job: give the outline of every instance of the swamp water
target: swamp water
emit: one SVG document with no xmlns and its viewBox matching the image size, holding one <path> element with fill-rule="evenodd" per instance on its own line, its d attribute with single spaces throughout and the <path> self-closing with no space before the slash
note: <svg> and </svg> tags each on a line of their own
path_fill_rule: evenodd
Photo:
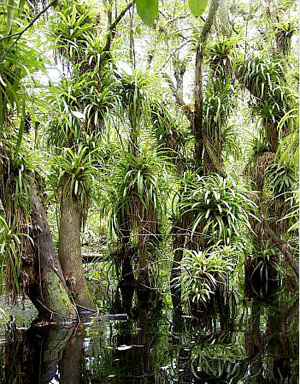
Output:
<svg viewBox="0 0 300 384">
<path fill-rule="evenodd" d="M 187 316 L 178 316 L 174 318 L 171 310 L 167 309 L 152 310 L 146 309 L 136 311 L 132 319 L 88 318 L 81 325 L 71 328 L 59 327 L 55 324 L 46 326 L 29 326 L 36 313 L 26 301 L 24 309 L 11 312 L 10 320 L 4 318 L 0 330 L 0 384 L 39 384 L 58 383 L 62 384 L 113 383 L 135 384 L 212 383 L 271 383 L 298 384 L 298 299 L 295 294 L 284 293 L 271 302 L 258 299 L 224 307 L 223 313 L 203 314 L 197 319 Z M 0 306 L 3 310 L 2 317 L 7 310 L 5 302 L 1 302 Z"/>
</svg>

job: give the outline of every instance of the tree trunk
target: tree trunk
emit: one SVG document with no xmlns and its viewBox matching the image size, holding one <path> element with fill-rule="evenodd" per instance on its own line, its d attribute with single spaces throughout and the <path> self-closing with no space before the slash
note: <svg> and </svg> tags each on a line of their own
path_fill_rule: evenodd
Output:
<svg viewBox="0 0 300 384">
<path fill-rule="evenodd" d="M 195 102 L 194 122 L 193 123 L 195 132 L 195 159 L 198 166 L 201 167 L 203 163 L 202 157 L 205 150 L 207 151 L 211 161 L 215 166 L 215 160 L 213 152 L 213 148 L 210 148 L 203 123 L 203 108 L 204 104 L 203 97 L 203 85 L 202 81 L 203 73 L 203 64 L 205 56 L 205 50 L 207 42 L 219 5 L 219 0 L 212 0 L 209 10 L 208 16 L 202 29 L 199 38 L 196 51 L 195 70 L 194 92 Z"/>
<path fill-rule="evenodd" d="M 81 217 L 82 219 L 80 204 L 67 197 L 62 197 L 61 202 L 61 212 L 59 234 L 59 247 L 58 251 L 59 259 L 67 285 L 76 303 L 80 309 L 93 311 L 96 308 L 88 289 L 83 267 L 81 253 L 80 235 L 81 229 Z"/>
<path fill-rule="evenodd" d="M 122 248 L 123 255 L 122 266 L 121 278 L 120 287 L 122 298 L 122 305 L 125 312 L 129 312 L 132 306 L 132 300 L 135 288 L 135 280 L 133 272 L 133 268 L 131 262 L 131 256 L 126 248 Z"/>
<path fill-rule="evenodd" d="M 174 236 L 173 241 L 173 247 L 174 255 L 172 264 L 171 275 L 171 290 L 173 309 L 178 312 L 181 312 L 181 288 L 180 284 L 178 280 L 181 274 L 180 267 L 180 263 L 182 259 L 183 255 L 183 249 L 185 242 L 185 234 L 184 225 L 180 219 L 175 221 L 172 227 L 172 232 Z"/>
<path fill-rule="evenodd" d="M 149 274 L 150 264 L 148 258 L 147 251 L 147 247 L 145 238 L 141 235 L 138 240 L 138 267 L 139 269 L 137 287 L 137 292 L 139 304 L 143 306 L 148 304 L 150 293 L 150 287 Z"/>
<path fill-rule="evenodd" d="M 26 274 L 28 281 L 28 295 L 38 310 L 41 318 L 48 320 L 52 319 L 58 322 L 68 322 L 77 320 L 77 311 L 70 298 L 59 261 L 54 246 L 52 236 L 47 219 L 46 213 L 40 197 L 39 197 L 35 181 L 31 180 L 29 183 L 31 188 L 32 208 L 31 218 L 32 222 L 32 237 L 34 241 L 34 251 L 35 261 L 27 265 L 27 271 L 32 273 Z"/>
</svg>

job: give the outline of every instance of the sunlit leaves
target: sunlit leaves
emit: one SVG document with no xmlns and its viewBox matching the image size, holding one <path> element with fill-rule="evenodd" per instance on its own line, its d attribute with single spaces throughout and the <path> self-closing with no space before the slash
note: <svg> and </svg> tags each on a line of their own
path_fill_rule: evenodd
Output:
<svg viewBox="0 0 300 384">
<path fill-rule="evenodd" d="M 159 13 L 158 4 L 158 0 L 136 0 L 137 11 L 143 22 L 149 26 L 152 26 Z M 200 17 L 206 8 L 209 0 L 188 0 L 188 6 L 192 14 L 196 17 Z"/>
<path fill-rule="evenodd" d="M 79 201 L 83 208 L 87 208 L 91 191 L 94 178 L 95 170 L 94 161 L 95 163 L 95 157 L 93 156 L 97 149 L 91 151 L 84 145 L 79 145 L 78 149 L 64 148 L 60 155 L 54 156 L 54 162 L 50 176 L 50 181 L 54 190 L 65 197 Z"/>
<path fill-rule="evenodd" d="M 209 302 L 219 284 L 224 284 L 229 273 L 233 272 L 233 265 L 228 253 L 223 252 L 221 247 L 215 247 L 202 252 L 190 251 L 186 250 L 183 259 L 179 268 L 181 272 L 179 277 L 173 281 L 173 284 L 180 284 L 182 288 L 182 297 L 184 301 L 201 302 Z"/>
<path fill-rule="evenodd" d="M 195 17 L 198 17 L 202 15 L 202 14 L 205 10 L 208 3 L 208 0 L 188 0 L 188 5 L 191 12 Z"/>
<path fill-rule="evenodd" d="M 194 174 L 187 182 L 181 203 L 186 214 L 192 215 L 193 219 L 192 229 L 192 233 L 201 238 L 205 244 L 214 244 L 219 243 L 226 244 L 230 244 L 230 241 L 237 237 L 241 234 L 241 227 L 246 226 L 250 230 L 250 225 L 248 219 L 248 212 L 255 207 L 254 203 L 248 198 L 246 192 L 241 187 L 237 186 L 233 179 L 229 178 L 225 179 L 216 174 L 203 177 Z"/>
<path fill-rule="evenodd" d="M 126 223 L 132 228 L 136 228 L 144 224 L 148 221 L 153 223 L 165 208 L 163 196 L 167 186 L 167 176 L 165 167 L 167 160 L 163 154 L 156 154 L 157 151 L 148 149 L 148 153 L 144 152 L 137 155 L 130 153 L 123 153 L 123 158 L 114 166 L 114 172 L 110 169 L 109 173 L 110 181 L 106 184 L 107 196 L 106 202 L 103 203 L 103 210 L 109 218 L 111 234 L 118 234 L 127 219 L 130 218 L 130 223 Z"/>
<path fill-rule="evenodd" d="M 136 0 L 137 11 L 143 22 L 149 26 L 153 25 L 154 21 L 158 16 L 158 0 Z"/>
</svg>

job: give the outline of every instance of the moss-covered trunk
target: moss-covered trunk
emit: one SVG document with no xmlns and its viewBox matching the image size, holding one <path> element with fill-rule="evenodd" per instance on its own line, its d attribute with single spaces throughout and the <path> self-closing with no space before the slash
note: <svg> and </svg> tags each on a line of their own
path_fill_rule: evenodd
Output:
<svg viewBox="0 0 300 384">
<path fill-rule="evenodd" d="M 52 319 L 58 322 L 64 322 L 75 321 L 77 318 L 77 311 L 71 300 L 53 242 L 52 236 L 47 219 L 45 209 L 35 183 L 32 179 L 30 182 L 32 205 L 31 219 L 32 225 L 32 231 L 31 235 L 34 242 L 34 255 L 32 263 L 27 262 L 27 267 L 24 266 L 24 271 L 26 275 L 28 287 L 28 295 L 39 311 L 40 318 L 48 320 Z"/>
<path fill-rule="evenodd" d="M 79 309 L 88 310 L 95 310 L 95 306 L 89 292 L 84 272 L 82 261 L 80 238 L 81 232 L 81 226 L 82 214 L 80 204 L 76 202 L 68 197 L 62 197 L 61 202 L 61 212 L 59 232 L 59 246 L 58 253 L 64 276 L 68 287 Z"/>
</svg>

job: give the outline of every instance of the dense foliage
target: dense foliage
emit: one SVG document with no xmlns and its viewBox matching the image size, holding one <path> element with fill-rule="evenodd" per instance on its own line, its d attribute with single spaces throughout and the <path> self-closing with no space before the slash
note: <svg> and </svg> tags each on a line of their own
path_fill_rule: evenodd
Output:
<svg viewBox="0 0 300 384">
<path fill-rule="evenodd" d="M 83 0 L 79 2 L 65 1 L 51 4 L 10 1 L 4 4 L 0 17 L 0 222 L 1 278 L 5 277 L 8 294 L 27 293 L 24 269 L 35 243 L 32 215 L 32 179 L 39 185 L 55 241 L 64 239 L 64 207 L 74 204 L 72 214 L 79 214 L 77 238 L 87 253 L 98 251 L 104 255 L 102 261 L 87 267 L 87 277 L 110 290 L 112 304 L 117 291 L 121 291 L 124 299 L 128 285 L 138 293 L 146 288 L 156 293 L 167 292 L 166 301 L 175 308 L 174 296 L 179 295 L 184 311 L 212 302 L 214 296 L 226 286 L 233 290 L 243 277 L 256 295 L 265 280 L 274 279 L 280 284 L 297 269 L 298 171 L 298 125 L 297 26 L 294 21 L 298 6 L 292 1 L 255 1 L 248 5 L 243 2 L 187 1 L 193 17 L 181 1 L 166 1 L 158 5 L 158 1 L 129 3 L 124 1 L 106 1 L 95 3 Z M 134 13 L 135 5 L 140 16 L 147 26 Z M 59 250 L 60 263 L 64 256 Z M 170 296 L 170 287 L 176 288 Z"/>
</svg>

